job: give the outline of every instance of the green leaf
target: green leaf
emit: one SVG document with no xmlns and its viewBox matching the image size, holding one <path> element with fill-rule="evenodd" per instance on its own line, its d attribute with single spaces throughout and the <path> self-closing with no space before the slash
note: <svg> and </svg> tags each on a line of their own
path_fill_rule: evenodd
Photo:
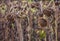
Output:
<svg viewBox="0 0 60 41">
<path fill-rule="evenodd" d="M 32 0 L 28 0 L 28 2 L 32 2 Z"/>
<path fill-rule="evenodd" d="M 14 24 L 13 23 L 11 24 L 13 29 L 14 29 Z"/>
<path fill-rule="evenodd" d="M 32 3 L 34 1 L 32 0 L 28 0 L 29 3 Z"/>
<path fill-rule="evenodd" d="M 36 12 L 38 10 L 35 8 L 31 8 L 32 13 Z"/>
<path fill-rule="evenodd" d="M 5 10 L 1 10 L 1 13 L 4 14 L 5 12 Z"/>
<path fill-rule="evenodd" d="M 6 9 L 7 11 L 7 6 L 4 4 L 3 3 L 0 7 L 0 10 L 2 14 L 5 14 Z"/>
<path fill-rule="evenodd" d="M 39 35 L 40 35 L 40 39 L 42 39 L 46 37 L 46 34 L 44 30 L 40 30 Z"/>
</svg>

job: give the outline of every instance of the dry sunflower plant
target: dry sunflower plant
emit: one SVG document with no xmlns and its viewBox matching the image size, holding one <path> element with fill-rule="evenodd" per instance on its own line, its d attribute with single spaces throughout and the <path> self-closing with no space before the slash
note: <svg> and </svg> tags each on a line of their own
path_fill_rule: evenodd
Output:
<svg viewBox="0 0 60 41">
<path fill-rule="evenodd" d="M 0 3 L 0 41 L 60 41 L 59 30 L 60 30 L 59 26 L 60 28 L 60 20 L 59 22 L 60 18 L 60 11 L 59 13 L 60 9 L 60 1 L 50 0 L 1 0 Z"/>
</svg>

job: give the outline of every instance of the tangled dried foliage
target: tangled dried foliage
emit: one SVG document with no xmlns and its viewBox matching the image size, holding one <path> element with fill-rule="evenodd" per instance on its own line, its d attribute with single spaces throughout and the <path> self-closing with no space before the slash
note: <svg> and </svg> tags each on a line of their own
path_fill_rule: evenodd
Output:
<svg viewBox="0 0 60 41">
<path fill-rule="evenodd" d="M 56 30 L 55 27 L 57 23 L 55 24 L 55 20 L 58 18 L 55 18 L 55 11 L 53 11 L 57 8 L 53 8 L 52 4 L 53 6 L 53 4 L 48 3 L 50 2 L 49 0 L 46 4 L 46 1 L 42 1 L 36 0 L 33 1 L 29 0 L 30 1 L 26 0 L 6 0 L 8 1 L 1 0 L 0 3 L 1 1 L 0 8 L 0 28 L 1 30 L 0 31 L 1 35 L 0 33 L 1 38 L 0 36 L 0 41 L 41 41 L 39 40 L 44 41 L 42 40 L 47 41 L 54 41 L 52 40 L 56 41 L 56 39 L 57 35 L 54 34 L 58 33 L 54 30 Z M 60 4 L 56 2 L 57 3 L 54 3 L 56 6 Z M 52 3 L 54 2 L 53 0 Z M 51 24 L 53 24 L 54 22 L 54 25 Z M 49 4 L 51 5 L 48 5 Z M 48 18 L 45 18 L 46 17 Z M 53 22 L 50 22 L 51 21 Z M 40 31 L 41 30 L 43 31 Z"/>
</svg>

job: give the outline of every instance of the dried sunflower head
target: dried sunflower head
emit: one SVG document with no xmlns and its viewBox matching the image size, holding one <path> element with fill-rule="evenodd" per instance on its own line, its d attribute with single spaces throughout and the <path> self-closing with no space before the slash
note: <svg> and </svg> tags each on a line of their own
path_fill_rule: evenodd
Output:
<svg viewBox="0 0 60 41">
<path fill-rule="evenodd" d="M 54 11 L 55 10 L 48 8 L 43 10 L 43 14 L 47 16 L 47 17 L 51 17 L 49 16 L 54 15 Z"/>
<path fill-rule="evenodd" d="M 47 25 L 47 21 L 44 19 L 40 19 L 39 21 L 39 25 L 42 27 L 46 27 Z"/>
<path fill-rule="evenodd" d="M 12 15 L 7 15 L 7 20 L 12 22 L 13 24 L 14 22 L 14 16 Z"/>
</svg>

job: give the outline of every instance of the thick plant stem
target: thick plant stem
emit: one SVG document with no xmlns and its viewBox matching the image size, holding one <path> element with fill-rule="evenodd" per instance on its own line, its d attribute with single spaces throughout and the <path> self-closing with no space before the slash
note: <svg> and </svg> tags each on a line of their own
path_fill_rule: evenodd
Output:
<svg viewBox="0 0 60 41">
<path fill-rule="evenodd" d="M 17 28 L 19 35 L 20 41 L 23 41 L 23 31 L 21 25 L 21 19 L 19 24 L 19 20 L 16 20 Z"/>
</svg>

